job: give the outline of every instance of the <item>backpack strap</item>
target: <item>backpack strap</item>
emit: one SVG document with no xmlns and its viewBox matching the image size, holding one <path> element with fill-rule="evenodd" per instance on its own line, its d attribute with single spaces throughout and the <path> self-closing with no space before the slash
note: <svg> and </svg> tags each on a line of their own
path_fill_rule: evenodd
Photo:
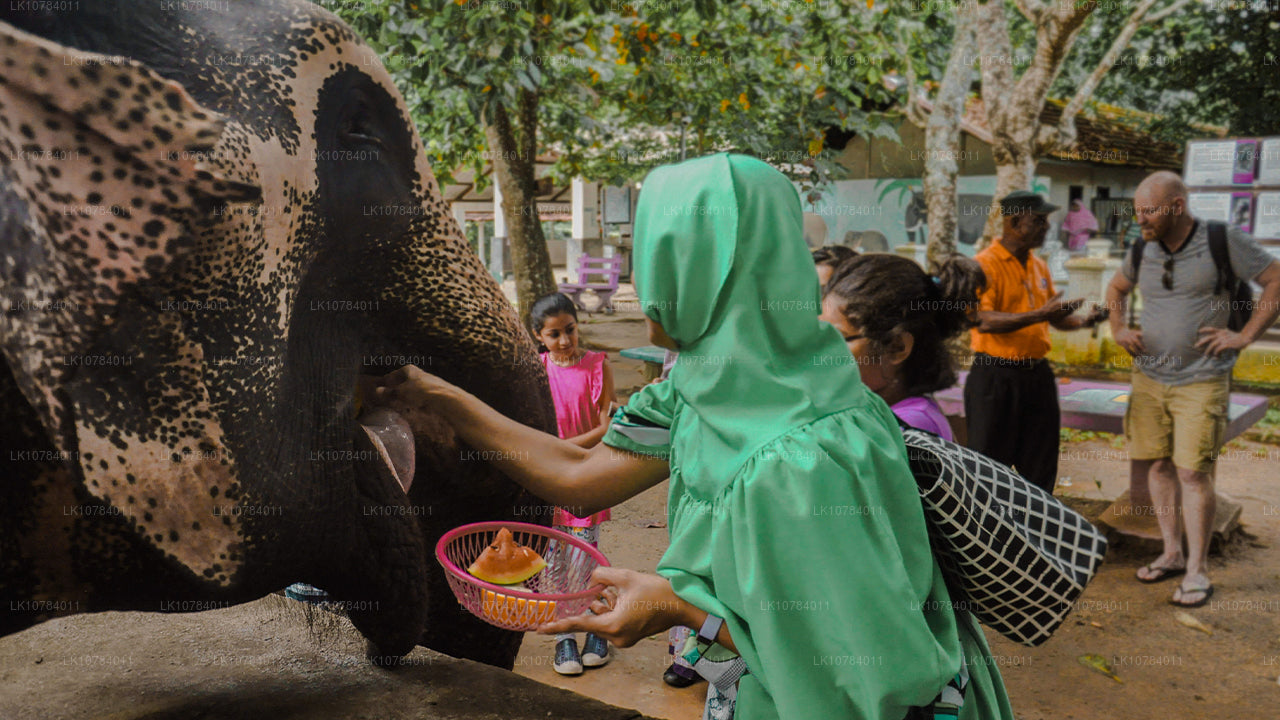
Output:
<svg viewBox="0 0 1280 720">
<path fill-rule="evenodd" d="M 1227 225 L 1219 221 L 1209 221 L 1207 224 L 1209 245 L 1211 254 L 1217 269 L 1217 283 L 1215 287 L 1215 294 L 1221 294 L 1225 291 L 1234 293 L 1238 282 L 1230 262 L 1227 240 Z"/>
<path fill-rule="evenodd" d="M 1129 317 L 1127 325 L 1131 328 L 1135 327 L 1136 315 L 1136 300 L 1135 296 L 1138 288 L 1139 271 L 1141 266 L 1145 250 L 1145 241 L 1140 235 L 1133 243 L 1131 247 L 1132 253 L 1130 263 L 1130 269 L 1133 276 L 1133 288 L 1128 304 Z"/>
<path fill-rule="evenodd" d="M 1132 253 L 1130 264 L 1130 269 L 1133 276 L 1133 285 L 1137 287 L 1140 268 L 1145 250 L 1145 240 L 1140 235 L 1133 243 L 1131 247 Z"/>
</svg>

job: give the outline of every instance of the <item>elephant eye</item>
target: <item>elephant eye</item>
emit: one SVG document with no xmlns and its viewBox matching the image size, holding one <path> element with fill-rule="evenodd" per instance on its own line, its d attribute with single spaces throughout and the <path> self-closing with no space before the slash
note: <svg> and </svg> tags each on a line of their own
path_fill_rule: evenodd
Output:
<svg viewBox="0 0 1280 720">
<path fill-rule="evenodd" d="M 373 130 L 366 113 L 361 111 L 348 117 L 343 123 L 340 131 L 343 139 L 361 142 L 379 142 Z"/>
<path fill-rule="evenodd" d="M 339 127 L 340 139 L 350 142 L 382 145 L 382 141 L 378 136 L 373 116 L 366 99 L 362 93 L 356 93 L 349 103 L 348 108 Z"/>
</svg>

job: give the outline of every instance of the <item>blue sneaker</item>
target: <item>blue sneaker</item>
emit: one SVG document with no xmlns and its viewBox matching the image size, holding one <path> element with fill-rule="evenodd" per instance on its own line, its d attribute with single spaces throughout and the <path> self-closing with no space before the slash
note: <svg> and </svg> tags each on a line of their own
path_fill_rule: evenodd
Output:
<svg viewBox="0 0 1280 720">
<path fill-rule="evenodd" d="M 575 639 L 567 638 L 557 643 L 553 668 L 559 675 L 579 675 L 583 673 L 583 665 Z"/>
<path fill-rule="evenodd" d="M 611 658 L 608 642 L 604 639 L 593 634 L 587 633 L 582 656 L 582 664 L 586 667 L 591 668 L 603 666 L 609 662 Z"/>
</svg>

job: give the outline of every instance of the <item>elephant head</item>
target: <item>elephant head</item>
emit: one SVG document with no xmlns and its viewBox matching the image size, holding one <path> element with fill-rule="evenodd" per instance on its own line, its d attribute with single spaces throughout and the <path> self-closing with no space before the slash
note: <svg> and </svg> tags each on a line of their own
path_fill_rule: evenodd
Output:
<svg viewBox="0 0 1280 720">
<path fill-rule="evenodd" d="M 498 287 L 469 249 L 439 191 L 405 104 L 377 56 L 336 17 L 310 4 L 286 0 L 215 3 L 101 1 L 90 3 L 10 3 L 0 13 L 0 265 L 0 568 L 0 631 L 13 631 L 55 615 L 107 609 L 186 610 L 251 600 L 294 581 L 309 581 L 348 603 L 349 615 L 377 653 L 404 654 L 419 640 L 444 651 L 510 667 L 520 639 L 462 614 L 428 551 L 444 530 L 467 521 L 521 516 L 534 501 L 443 432 L 406 435 L 404 419 L 372 405 L 358 390 L 368 379 L 412 362 L 459 384 L 509 416 L 544 430 L 555 428 L 549 393 L 530 340 Z"/>
</svg>

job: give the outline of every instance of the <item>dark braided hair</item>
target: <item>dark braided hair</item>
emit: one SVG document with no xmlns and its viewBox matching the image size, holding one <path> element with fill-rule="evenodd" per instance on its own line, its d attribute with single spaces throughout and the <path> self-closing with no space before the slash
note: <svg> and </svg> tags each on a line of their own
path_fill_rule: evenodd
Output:
<svg viewBox="0 0 1280 720">
<path fill-rule="evenodd" d="M 955 362 L 946 346 L 947 341 L 977 323 L 974 317 L 978 307 L 978 296 L 986 284 L 985 276 L 978 262 L 957 253 L 941 265 L 937 277 L 928 276 L 912 259 L 890 254 L 869 254 L 853 257 L 835 267 L 826 292 L 844 301 L 843 313 L 851 325 L 859 327 L 878 353 L 889 347 L 899 333 L 910 332 L 914 340 L 912 352 L 902 365 L 903 385 L 908 397 L 927 394 L 953 386 L 958 378 Z"/>
</svg>

